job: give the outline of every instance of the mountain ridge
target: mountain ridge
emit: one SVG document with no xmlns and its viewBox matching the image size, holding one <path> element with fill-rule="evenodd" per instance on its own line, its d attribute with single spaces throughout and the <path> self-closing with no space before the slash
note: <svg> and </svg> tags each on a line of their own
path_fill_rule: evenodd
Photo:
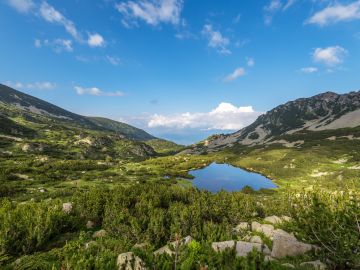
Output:
<svg viewBox="0 0 360 270">
<path fill-rule="evenodd" d="M 191 147 L 187 152 L 198 152 L 199 150 L 214 151 L 238 144 L 247 146 L 251 146 L 268 143 L 283 135 L 299 133 L 306 131 L 310 131 L 314 132 L 333 129 L 348 128 L 352 128 L 360 125 L 360 91 L 354 91 L 343 94 L 339 94 L 329 91 L 321 93 L 308 98 L 301 98 L 284 103 L 261 115 L 251 124 L 236 132 L 227 135 L 221 134 L 211 136 L 205 140 Z"/>
</svg>

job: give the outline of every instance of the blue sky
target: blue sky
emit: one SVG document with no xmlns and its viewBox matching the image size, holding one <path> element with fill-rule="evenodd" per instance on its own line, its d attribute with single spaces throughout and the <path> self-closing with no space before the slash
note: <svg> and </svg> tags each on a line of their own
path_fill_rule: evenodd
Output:
<svg viewBox="0 0 360 270">
<path fill-rule="evenodd" d="M 280 104 L 296 98 L 309 96 L 329 90 L 341 93 L 359 89 L 360 51 L 360 1 L 270 0 L 257 1 L 249 0 L 205 0 L 99 0 L 95 1 L 77 0 L 47 1 L 25 0 L 1 0 L 0 5 L 0 82 L 80 114 L 102 116 L 130 123 L 145 129 L 153 134 L 183 143 L 191 143 L 217 132 L 227 133 L 238 129 L 250 123 L 260 114 Z"/>
</svg>

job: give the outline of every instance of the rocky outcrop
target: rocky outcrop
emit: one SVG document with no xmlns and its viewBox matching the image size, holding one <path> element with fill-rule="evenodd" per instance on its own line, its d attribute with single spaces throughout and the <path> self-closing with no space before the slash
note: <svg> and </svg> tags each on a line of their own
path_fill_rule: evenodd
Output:
<svg viewBox="0 0 360 270">
<path fill-rule="evenodd" d="M 136 256 L 131 252 L 126 252 L 128 253 L 123 253 L 118 256 L 117 261 L 117 265 L 119 270 L 146 270 L 145 264 L 144 263 L 140 258 Z"/>
<path fill-rule="evenodd" d="M 269 224 L 261 224 L 257 222 L 252 222 L 251 225 L 251 229 L 253 232 L 257 232 L 262 233 L 267 237 L 271 239 L 273 239 L 274 230 L 274 226 Z"/>
<path fill-rule="evenodd" d="M 292 235 L 280 229 L 274 231 L 273 240 L 273 248 L 271 254 L 272 257 L 277 258 L 283 258 L 289 256 L 297 256 L 302 255 L 309 251 L 313 249 L 313 246 L 299 241 Z"/>
<path fill-rule="evenodd" d="M 231 240 L 229 241 L 218 242 L 214 242 L 212 243 L 212 247 L 215 251 L 220 252 L 225 251 L 227 249 L 233 249 L 235 246 L 235 241 Z"/>
</svg>

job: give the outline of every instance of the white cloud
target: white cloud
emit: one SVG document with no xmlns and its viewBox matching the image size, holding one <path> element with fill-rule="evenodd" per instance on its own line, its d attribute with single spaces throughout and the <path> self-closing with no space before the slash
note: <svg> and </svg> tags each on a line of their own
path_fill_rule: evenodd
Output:
<svg viewBox="0 0 360 270">
<path fill-rule="evenodd" d="M 108 54 L 105 58 L 107 62 L 115 66 L 117 66 L 121 64 L 121 62 L 120 58 L 119 58 L 115 56 L 108 56 Z"/>
<path fill-rule="evenodd" d="M 72 40 L 66 39 L 56 39 L 52 41 L 50 41 L 46 39 L 45 40 L 35 39 L 34 44 L 35 47 L 38 48 L 44 47 L 49 47 L 53 49 L 56 53 L 60 53 L 64 51 L 68 52 L 72 52 L 73 50 L 73 46 Z"/>
<path fill-rule="evenodd" d="M 287 10 L 296 3 L 297 0 L 270 0 L 269 4 L 265 6 L 264 7 L 263 9 L 265 13 L 264 16 L 264 22 L 266 25 L 270 25 L 272 22 L 273 18 L 277 12 L 281 11 L 285 11 Z"/>
<path fill-rule="evenodd" d="M 127 27 L 136 26 L 138 20 L 144 21 L 148 24 L 155 26 L 161 23 L 168 23 L 178 25 L 180 21 L 182 8 L 183 8 L 183 0 L 139 0 L 135 1 L 128 1 L 120 3 L 115 5 L 116 9 L 123 15 L 124 19 L 122 20 L 123 24 Z"/>
<path fill-rule="evenodd" d="M 314 62 L 321 63 L 327 66 L 335 66 L 340 64 L 343 62 L 344 58 L 347 54 L 347 50 L 340 46 L 331 46 L 333 47 L 321 48 L 316 48 L 313 53 L 312 57 Z"/>
<path fill-rule="evenodd" d="M 228 75 L 224 78 L 224 82 L 230 82 L 236 80 L 236 79 L 245 75 L 245 69 L 241 67 L 240 67 L 236 69 L 232 72 L 232 73 Z"/>
<path fill-rule="evenodd" d="M 51 82 L 46 81 L 42 82 L 26 83 L 18 82 L 6 81 L 4 84 L 16 89 L 26 89 L 45 90 L 51 90 L 55 88 L 56 88 L 56 84 Z"/>
<path fill-rule="evenodd" d="M 40 16 L 47 21 L 51 23 L 56 23 L 63 26 L 68 33 L 75 39 L 79 41 L 81 41 L 81 37 L 73 22 L 69 20 L 53 7 L 46 2 L 43 2 L 40 7 Z"/>
<path fill-rule="evenodd" d="M 258 116 L 262 114 L 261 112 L 256 112 L 251 106 L 243 107 L 237 107 L 229 103 L 222 102 L 216 108 L 209 112 L 197 113 L 186 113 L 166 116 L 157 114 L 151 116 L 148 121 L 148 128 L 160 128 L 183 129 L 191 129 L 214 130 L 237 130 L 242 128 L 253 122 Z"/>
<path fill-rule="evenodd" d="M 90 47 L 101 47 L 105 45 L 105 41 L 103 37 L 99 34 L 97 33 L 93 33 L 95 34 L 89 34 L 88 40 L 87 42 Z"/>
<path fill-rule="evenodd" d="M 303 73 L 308 73 L 306 74 L 314 73 L 318 71 L 318 68 L 316 67 L 304 67 L 303 69 L 302 67 L 300 71 Z"/>
<path fill-rule="evenodd" d="M 306 23 L 311 24 L 315 24 L 323 26 L 343 21 L 348 21 L 360 19 L 360 2 L 359 0 L 350 4 L 344 5 L 336 3 L 336 4 L 329 6 L 322 10 L 316 13 L 308 19 Z"/>
<path fill-rule="evenodd" d="M 112 97 L 119 96 L 123 96 L 124 94 L 124 93 L 120 91 L 112 92 L 105 92 L 100 89 L 96 87 L 88 88 L 84 88 L 79 86 L 75 86 L 74 89 L 78 95 L 83 95 L 88 94 L 86 95 L 101 96 L 108 96 Z"/>
<path fill-rule="evenodd" d="M 73 51 L 72 42 L 71 40 L 63 39 L 57 39 L 53 41 L 54 49 L 54 50 L 59 53 L 63 51 L 71 52 Z"/>
<path fill-rule="evenodd" d="M 210 24 L 206 24 L 203 28 L 202 32 L 208 39 L 208 45 L 209 47 L 217 49 L 218 52 L 226 55 L 231 54 L 231 51 L 227 48 L 230 43 L 229 39 L 225 37 L 218 31 L 213 30 L 213 26 Z"/>
<path fill-rule="evenodd" d="M 15 8 L 18 12 L 25 13 L 29 12 L 34 6 L 34 4 L 32 0 L 10 0 L 8 1 L 11 6 Z"/>
<path fill-rule="evenodd" d="M 250 57 L 251 58 L 247 58 L 247 64 L 250 68 L 251 67 L 255 66 L 255 60 L 254 59 Z"/>
</svg>

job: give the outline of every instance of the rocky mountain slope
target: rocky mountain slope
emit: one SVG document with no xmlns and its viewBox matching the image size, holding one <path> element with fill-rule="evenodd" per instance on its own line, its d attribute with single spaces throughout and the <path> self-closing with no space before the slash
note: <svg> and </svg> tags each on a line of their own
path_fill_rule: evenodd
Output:
<svg viewBox="0 0 360 270">
<path fill-rule="evenodd" d="M 95 159 L 112 158 L 120 159 L 127 158 L 142 158 L 158 154 L 151 145 L 155 141 L 162 141 L 142 130 L 129 125 L 108 119 L 96 117 L 86 117 L 70 112 L 59 107 L 6 86 L 0 84 L 0 143 L 7 152 L 11 153 L 22 152 L 42 154 L 46 154 L 54 157 Z"/>
<path fill-rule="evenodd" d="M 327 130 L 333 130 L 345 128 L 352 128 L 360 126 L 360 91 L 356 92 L 351 92 L 347 94 L 338 94 L 331 92 L 324 93 L 308 98 L 301 98 L 279 106 L 262 115 L 252 124 L 234 133 L 227 135 L 215 135 L 210 137 L 206 140 L 194 146 L 190 152 L 199 150 L 214 151 L 226 147 L 230 147 L 236 144 L 252 146 L 256 145 L 273 143 L 282 136 L 286 135 L 315 132 Z"/>
</svg>

